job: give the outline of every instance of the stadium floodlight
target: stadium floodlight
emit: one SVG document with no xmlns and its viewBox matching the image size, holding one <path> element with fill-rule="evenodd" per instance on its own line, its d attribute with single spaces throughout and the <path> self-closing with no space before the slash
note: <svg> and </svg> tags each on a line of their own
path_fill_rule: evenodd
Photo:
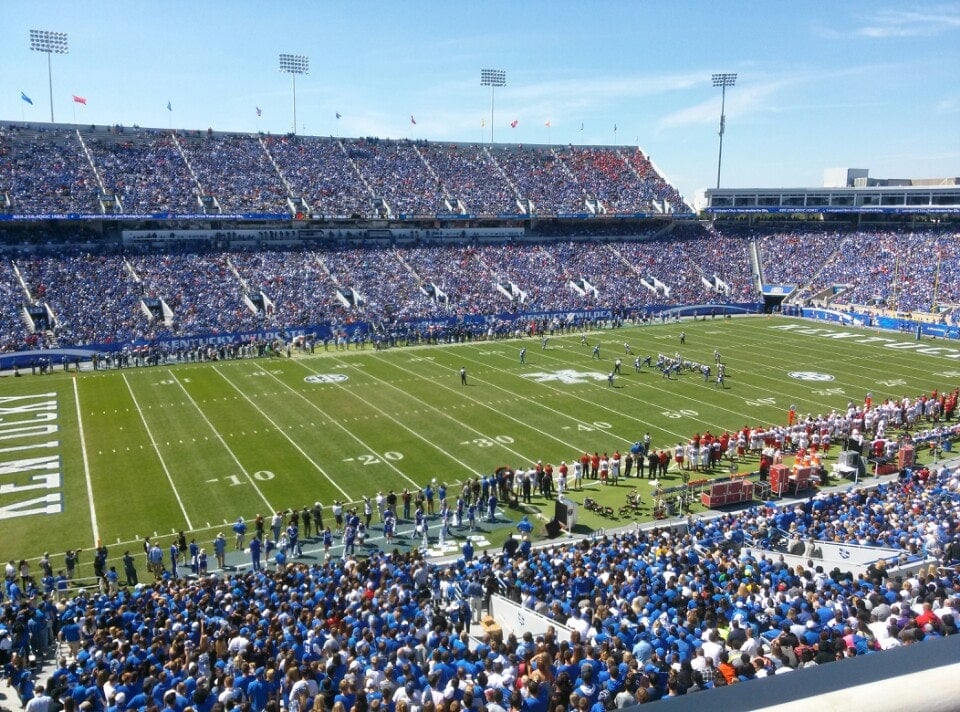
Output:
<svg viewBox="0 0 960 712">
<path fill-rule="evenodd" d="M 481 86 L 491 86 L 491 120 L 490 124 L 491 130 L 491 145 L 494 141 L 494 96 L 495 88 L 506 86 L 506 74 L 505 70 L 495 69 L 481 69 Z"/>
<path fill-rule="evenodd" d="M 29 33 L 30 37 L 30 50 L 46 53 L 48 60 L 48 80 L 50 104 L 50 122 L 54 122 L 51 55 L 55 53 L 62 54 L 68 54 L 68 38 L 66 33 L 43 30 L 30 29 Z"/>
<path fill-rule="evenodd" d="M 293 133 L 296 134 L 297 128 L 296 99 L 296 75 L 305 75 L 309 73 L 309 57 L 305 55 L 301 55 L 281 53 L 279 56 L 279 71 L 283 73 L 289 73 L 292 77 L 293 107 Z"/>
<path fill-rule="evenodd" d="M 723 138 L 725 130 L 725 88 L 735 86 L 737 77 L 737 73 L 718 73 L 712 75 L 712 86 L 722 88 L 722 99 L 719 132 L 719 147 L 717 177 L 717 189 L 720 189 L 720 182 Z"/>
</svg>

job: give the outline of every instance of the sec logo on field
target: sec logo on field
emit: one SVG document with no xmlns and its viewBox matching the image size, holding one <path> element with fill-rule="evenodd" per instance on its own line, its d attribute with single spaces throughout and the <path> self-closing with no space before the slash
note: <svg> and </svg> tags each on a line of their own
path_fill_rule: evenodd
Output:
<svg viewBox="0 0 960 712">
<path fill-rule="evenodd" d="M 800 380 L 815 381 L 834 381 L 834 376 L 832 375 L 818 372 L 806 371 L 794 371 L 787 374 L 792 378 Z"/>
<path fill-rule="evenodd" d="M 321 384 L 340 383 L 348 380 L 348 376 L 341 374 L 316 374 L 305 377 L 305 382 L 310 383 Z"/>
</svg>

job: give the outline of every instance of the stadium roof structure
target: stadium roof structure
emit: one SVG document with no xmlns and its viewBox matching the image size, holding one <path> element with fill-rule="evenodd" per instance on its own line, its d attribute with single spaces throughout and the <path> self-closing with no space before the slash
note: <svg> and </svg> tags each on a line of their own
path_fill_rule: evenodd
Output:
<svg viewBox="0 0 960 712">
<path fill-rule="evenodd" d="M 917 214 L 933 215 L 937 214 L 960 215 L 960 185 L 916 185 L 814 188 L 737 188 L 711 189 L 706 191 L 707 206 L 705 212 L 715 215 L 782 214 L 886 214 L 894 215 Z"/>
</svg>

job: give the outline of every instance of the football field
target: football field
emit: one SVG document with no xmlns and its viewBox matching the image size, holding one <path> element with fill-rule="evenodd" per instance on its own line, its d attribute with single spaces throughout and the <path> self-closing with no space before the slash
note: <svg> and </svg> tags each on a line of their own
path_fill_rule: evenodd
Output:
<svg viewBox="0 0 960 712">
<path fill-rule="evenodd" d="M 198 542 L 207 542 L 237 519 L 315 503 L 356 502 L 379 491 L 417 489 L 433 479 L 450 483 L 508 467 L 574 460 L 584 452 L 624 452 L 648 431 L 654 448 L 671 447 L 697 433 L 785 422 L 791 404 L 802 415 L 840 409 L 872 392 L 874 401 L 954 388 L 960 381 L 960 352 L 950 342 L 795 320 L 754 317 L 592 331 L 583 345 L 580 334 L 552 335 L 543 349 L 539 338 L 383 350 L 327 351 L 284 357 L 0 379 L 0 532 L 2 560 L 36 557 L 48 550 L 59 569 L 65 549 L 82 547 L 86 574 L 97 539 L 109 547 L 111 560 L 128 548 L 139 554 L 142 537 L 158 535 L 162 546 L 176 530 L 194 532 Z M 635 374 L 633 358 L 665 354 L 713 366 L 717 349 L 727 370 L 725 388 L 691 370 L 669 380 L 647 365 Z M 612 526 L 582 513 L 585 526 Z M 621 375 L 607 380 L 617 358 L 622 359 Z"/>
</svg>

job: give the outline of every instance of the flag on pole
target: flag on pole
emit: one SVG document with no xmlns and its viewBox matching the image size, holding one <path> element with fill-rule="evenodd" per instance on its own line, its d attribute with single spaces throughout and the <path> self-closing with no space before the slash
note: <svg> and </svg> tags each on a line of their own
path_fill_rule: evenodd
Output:
<svg viewBox="0 0 960 712">
<path fill-rule="evenodd" d="M 168 111 L 172 112 L 172 104 L 170 100 L 168 100 L 166 107 Z"/>
<path fill-rule="evenodd" d="M 518 120 L 514 119 L 514 120 L 510 122 L 511 129 L 512 128 L 516 128 L 518 124 Z"/>
<path fill-rule="evenodd" d="M 550 122 L 549 120 L 545 122 L 545 126 L 548 128 L 552 127 L 551 126 L 551 120 Z"/>
<path fill-rule="evenodd" d="M 583 131 L 584 129 L 584 124 L 585 123 L 581 122 L 581 126 L 580 130 Z"/>
<path fill-rule="evenodd" d="M 31 98 L 24 93 L 26 92 L 21 91 L 21 99 L 25 102 L 33 106 L 33 102 Z"/>
<path fill-rule="evenodd" d="M 76 95 L 73 95 L 72 98 L 73 102 L 78 103 L 83 105 L 87 105 L 87 98 Z"/>
<path fill-rule="evenodd" d="M 257 117 L 261 117 L 262 115 L 262 111 L 260 107 L 255 107 Z"/>
<path fill-rule="evenodd" d="M 485 119 L 482 118 L 481 121 L 481 128 L 484 128 L 485 126 Z"/>
<path fill-rule="evenodd" d="M 410 116 L 410 121 L 412 125 L 416 125 L 417 122 L 416 121 L 413 115 Z"/>
<path fill-rule="evenodd" d="M 614 130 L 616 133 L 618 126 L 617 128 L 617 124 L 615 124 L 614 126 Z"/>
</svg>

